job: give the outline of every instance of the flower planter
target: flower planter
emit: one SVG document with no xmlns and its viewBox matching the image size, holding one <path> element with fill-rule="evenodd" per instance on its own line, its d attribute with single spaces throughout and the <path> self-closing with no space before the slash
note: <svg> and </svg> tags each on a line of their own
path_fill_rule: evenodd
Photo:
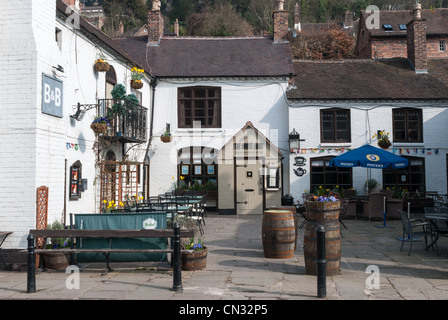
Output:
<svg viewBox="0 0 448 320">
<path fill-rule="evenodd" d="M 108 125 L 105 123 L 92 123 L 90 126 L 93 131 L 97 134 L 101 134 L 100 133 L 104 134 L 106 133 L 108 129 Z"/>
<path fill-rule="evenodd" d="M 143 87 L 143 83 L 140 81 L 135 81 L 131 80 L 131 87 L 134 89 L 141 89 Z"/>
<path fill-rule="evenodd" d="M 106 62 L 97 61 L 94 66 L 96 71 L 101 72 L 107 72 L 111 66 Z"/>
<path fill-rule="evenodd" d="M 171 142 L 173 137 L 171 136 L 173 135 L 165 136 L 162 135 L 161 137 L 161 141 L 165 143 L 167 143 Z"/>
<path fill-rule="evenodd" d="M 340 201 L 331 202 L 311 201 L 305 201 L 306 213 L 307 218 L 304 237 L 304 254 L 306 273 L 312 275 L 317 275 L 317 245 L 316 228 L 320 225 L 324 227 L 326 232 L 325 233 L 326 270 L 326 274 L 330 276 L 339 274 L 340 270 L 341 250 L 341 240 L 339 216 L 340 208 Z"/>
<path fill-rule="evenodd" d="M 391 142 L 389 141 L 378 141 L 378 146 L 383 149 L 387 149 L 391 146 Z"/>
<path fill-rule="evenodd" d="M 42 253 L 43 260 L 45 268 L 54 270 L 63 269 L 67 268 L 70 264 L 70 255 L 69 253 L 57 252 L 52 252 L 50 253 Z"/>
<path fill-rule="evenodd" d="M 201 270 L 205 268 L 206 266 L 206 262 L 208 250 L 206 247 L 202 250 L 198 251 L 189 250 L 187 251 L 183 251 L 181 254 L 181 269 L 187 271 Z"/>
</svg>

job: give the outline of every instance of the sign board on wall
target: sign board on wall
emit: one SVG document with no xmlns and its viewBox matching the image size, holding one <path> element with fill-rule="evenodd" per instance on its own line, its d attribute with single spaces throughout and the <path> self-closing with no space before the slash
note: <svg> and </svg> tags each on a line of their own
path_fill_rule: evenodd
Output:
<svg viewBox="0 0 448 320">
<path fill-rule="evenodd" d="M 62 81 L 45 74 L 42 74 L 42 111 L 43 113 L 55 116 L 61 118 L 63 117 L 63 83 Z"/>
</svg>

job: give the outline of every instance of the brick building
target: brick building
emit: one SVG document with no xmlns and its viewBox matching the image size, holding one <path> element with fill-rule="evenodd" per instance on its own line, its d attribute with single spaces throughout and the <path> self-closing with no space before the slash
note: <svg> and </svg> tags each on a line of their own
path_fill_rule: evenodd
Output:
<svg viewBox="0 0 448 320">
<path fill-rule="evenodd" d="M 370 14 L 362 10 L 358 27 L 358 34 L 355 53 L 358 58 L 380 58 L 407 57 L 407 24 L 411 21 L 412 17 L 407 9 L 397 11 L 379 11 L 379 21 L 372 20 L 374 28 L 368 28 Z M 448 41 L 448 9 L 444 8 L 440 9 L 422 10 L 421 15 L 422 20 L 426 23 L 426 30 L 427 52 L 428 58 L 443 58 L 448 57 L 448 51 L 447 47 Z"/>
</svg>

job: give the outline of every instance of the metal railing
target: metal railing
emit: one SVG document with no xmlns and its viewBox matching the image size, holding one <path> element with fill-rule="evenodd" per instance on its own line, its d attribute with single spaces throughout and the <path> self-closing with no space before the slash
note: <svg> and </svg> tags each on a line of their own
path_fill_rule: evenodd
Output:
<svg viewBox="0 0 448 320">
<path fill-rule="evenodd" d="M 142 143 L 146 141 L 147 111 L 148 109 L 134 102 L 126 100 L 102 99 L 98 99 L 97 114 L 99 116 L 108 116 L 110 123 L 108 130 L 104 137 L 115 138 L 123 142 L 134 143 Z"/>
</svg>

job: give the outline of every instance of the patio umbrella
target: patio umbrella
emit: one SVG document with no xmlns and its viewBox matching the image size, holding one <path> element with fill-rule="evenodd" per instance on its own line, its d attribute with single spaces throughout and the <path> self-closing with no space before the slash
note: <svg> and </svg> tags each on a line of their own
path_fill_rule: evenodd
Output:
<svg viewBox="0 0 448 320">
<path fill-rule="evenodd" d="M 354 149 L 332 159 L 329 164 L 332 167 L 354 167 L 359 166 L 368 168 L 381 169 L 391 168 L 395 169 L 404 168 L 409 165 L 409 161 L 405 158 L 401 157 L 382 149 L 366 144 L 361 147 Z M 383 227 L 386 227 L 386 214 L 385 203 L 384 205 L 384 223 Z"/>
<path fill-rule="evenodd" d="M 394 169 L 404 168 L 408 166 L 409 162 L 408 160 L 404 158 L 382 149 L 367 145 L 354 149 L 332 159 L 329 164 L 330 166 L 339 167 L 354 167 L 359 166 L 363 167 L 381 169 L 385 169 L 390 167 Z"/>
</svg>

